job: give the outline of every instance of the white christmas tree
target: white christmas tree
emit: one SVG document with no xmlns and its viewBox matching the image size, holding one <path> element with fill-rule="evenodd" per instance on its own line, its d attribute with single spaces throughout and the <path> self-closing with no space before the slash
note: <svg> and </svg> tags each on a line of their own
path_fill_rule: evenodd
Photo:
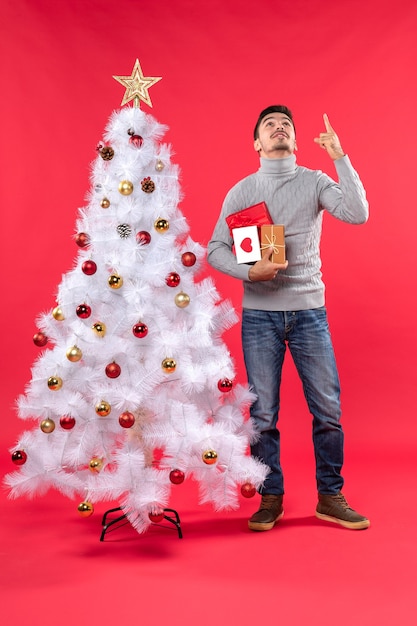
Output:
<svg viewBox="0 0 417 626">
<path fill-rule="evenodd" d="M 204 262 L 205 250 L 190 238 L 188 225 L 178 206 L 181 199 L 178 167 L 171 162 L 171 146 L 159 142 L 167 129 L 139 107 L 140 99 L 151 105 L 147 89 L 160 78 L 144 77 L 138 60 L 130 77 L 114 77 L 127 88 L 122 104 L 135 103 L 112 113 L 93 164 L 87 206 L 79 210 L 75 240 L 79 248 L 73 269 L 64 275 L 58 288 L 56 307 L 39 317 L 34 343 L 46 347 L 34 364 L 30 383 L 17 403 L 19 418 L 36 421 L 12 449 L 12 461 L 20 467 L 6 477 L 11 497 L 43 495 L 51 486 L 70 497 L 83 500 L 77 508 L 83 517 L 92 514 L 96 501 L 118 501 L 125 516 L 140 533 L 154 521 L 159 521 L 169 503 L 172 484 L 178 484 L 191 475 L 199 483 L 200 503 L 211 502 L 216 510 L 239 507 L 239 493 L 250 498 L 264 481 L 268 468 L 248 454 L 248 445 L 255 433 L 246 412 L 254 397 L 246 386 L 234 383 L 234 364 L 221 335 L 238 320 L 230 302 L 222 301 L 211 278 L 195 279 Z"/>
</svg>

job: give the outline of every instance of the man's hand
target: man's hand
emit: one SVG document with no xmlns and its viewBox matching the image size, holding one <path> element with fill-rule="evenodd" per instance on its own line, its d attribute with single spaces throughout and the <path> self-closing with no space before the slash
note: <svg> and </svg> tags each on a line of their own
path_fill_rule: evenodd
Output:
<svg viewBox="0 0 417 626">
<path fill-rule="evenodd" d="M 248 273 L 248 277 L 252 282 L 273 280 L 277 274 L 279 270 L 286 269 L 288 265 L 288 261 L 284 264 L 279 264 L 271 262 L 270 257 L 272 256 L 274 248 L 270 246 L 263 251 L 261 260 L 257 261 L 250 269 Z"/>
<path fill-rule="evenodd" d="M 327 114 L 323 114 L 324 123 L 326 128 L 326 132 L 320 133 L 319 137 L 314 138 L 314 141 L 327 151 L 332 160 L 336 160 L 344 156 L 345 156 L 338 137 L 336 133 L 330 124 Z"/>
</svg>

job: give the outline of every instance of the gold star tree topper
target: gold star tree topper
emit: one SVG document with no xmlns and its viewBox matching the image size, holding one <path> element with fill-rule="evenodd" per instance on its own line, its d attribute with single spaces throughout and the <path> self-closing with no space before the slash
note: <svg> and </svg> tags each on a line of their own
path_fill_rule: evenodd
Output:
<svg viewBox="0 0 417 626">
<path fill-rule="evenodd" d="M 126 89 L 123 99 L 121 103 L 122 106 L 132 100 L 134 100 L 135 106 L 140 107 L 140 100 L 142 100 L 152 108 L 151 100 L 148 93 L 148 89 L 161 79 L 161 77 L 144 77 L 142 71 L 138 58 L 136 60 L 131 76 L 113 76 L 113 78 L 123 85 Z"/>
</svg>

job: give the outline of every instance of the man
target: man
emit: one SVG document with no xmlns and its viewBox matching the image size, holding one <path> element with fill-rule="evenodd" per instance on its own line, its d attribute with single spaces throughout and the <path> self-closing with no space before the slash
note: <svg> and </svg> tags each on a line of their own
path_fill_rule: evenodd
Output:
<svg viewBox="0 0 417 626">
<path fill-rule="evenodd" d="M 228 193 L 208 247 L 208 261 L 216 269 L 243 281 L 242 344 L 248 381 L 257 396 L 250 413 L 260 437 L 251 447 L 251 453 L 271 468 L 262 488 L 260 509 L 249 519 L 249 529 L 256 531 L 270 530 L 283 515 L 284 480 L 280 462 L 280 434 L 277 426 L 280 402 L 280 381 L 285 352 L 288 345 L 302 383 L 306 400 L 313 419 L 313 441 L 315 454 L 318 497 L 316 517 L 339 524 L 350 529 L 364 529 L 370 526 L 369 520 L 352 509 L 342 493 L 343 433 L 340 421 L 340 393 L 339 380 L 326 314 L 319 247 L 324 210 L 343 221 L 353 224 L 365 223 L 368 217 L 368 205 L 364 188 L 329 121 L 324 114 L 325 131 L 313 140 L 333 159 L 339 183 L 322 172 L 298 166 L 295 159 L 296 135 L 292 112 L 284 105 L 272 105 L 261 112 L 254 130 L 254 147 L 260 157 L 260 170 L 240 181 Z M 232 249 L 233 243 L 225 217 L 262 201 L 266 202 L 273 223 L 285 225 L 286 264 L 278 264 L 271 261 L 273 247 L 263 251 L 262 259 L 253 264 L 238 264 Z"/>
</svg>

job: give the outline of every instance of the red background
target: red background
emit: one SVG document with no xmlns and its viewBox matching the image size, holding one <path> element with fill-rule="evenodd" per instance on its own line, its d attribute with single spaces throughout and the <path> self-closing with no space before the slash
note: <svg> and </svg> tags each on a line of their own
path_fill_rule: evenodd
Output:
<svg viewBox="0 0 417 626">
<path fill-rule="evenodd" d="M 182 172 L 183 211 L 190 225 L 193 239 L 207 245 L 226 191 L 238 180 L 258 167 L 257 156 L 252 147 L 252 128 L 260 110 L 271 103 L 288 104 L 296 120 L 299 163 L 334 175 L 333 164 L 312 140 L 323 129 L 322 114 L 327 113 L 366 188 L 372 216 L 365 226 L 355 227 L 325 218 L 322 248 L 329 314 L 342 382 L 346 452 L 346 471 L 351 491 L 368 514 L 375 489 L 386 504 L 379 523 L 391 524 L 383 515 L 393 511 L 387 502 L 401 493 L 397 505 L 401 511 L 407 478 L 416 475 L 416 411 L 415 242 L 417 222 L 415 193 L 417 6 L 414 0 L 380 1 L 346 0 L 330 3 L 325 0 L 158 0 L 3 0 L 1 8 L 1 85 L 0 114 L 2 155 L 0 176 L 2 303 L 1 310 L 2 354 L 1 396 L 2 400 L 1 469 L 10 471 L 9 448 L 26 425 L 17 419 L 13 403 L 30 378 L 30 368 L 38 352 L 32 344 L 36 315 L 54 306 L 54 296 L 62 275 L 70 268 L 77 251 L 73 239 L 77 208 L 83 206 L 89 186 L 89 167 L 110 114 L 122 101 L 123 89 L 111 76 L 129 75 L 138 56 L 145 76 L 163 76 L 150 91 L 153 107 L 141 106 L 170 128 L 165 140 L 171 143 Z M 288 359 L 284 381 L 282 427 L 286 439 L 284 456 L 293 473 L 306 469 L 303 482 L 315 498 L 309 418 L 293 366 Z M 241 285 L 236 281 L 213 272 L 219 290 L 240 311 Z M 238 325 L 224 336 L 236 360 L 239 379 L 244 379 Z"/>
</svg>

